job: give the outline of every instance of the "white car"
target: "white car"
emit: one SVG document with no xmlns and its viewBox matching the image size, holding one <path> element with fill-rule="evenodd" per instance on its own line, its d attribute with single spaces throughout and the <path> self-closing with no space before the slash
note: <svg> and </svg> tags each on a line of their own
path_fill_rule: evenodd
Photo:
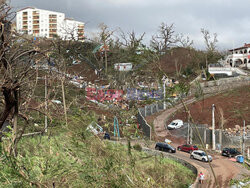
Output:
<svg viewBox="0 0 250 188">
<path fill-rule="evenodd" d="M 171 130 L 174 129 L 181 128 L 183 125 L 183 121 L 178 119 L 173 121 L 168 125 L 167 124 L 167 129 Z"/>
<path fill-rule="evenodd" d="M 196 150 L 192 152 L 190 156 L 191 159 L 196 159 L 204 162 L 208 162 L 208 159 L 211 163 L 212 162 L 212 158 L 209 154 L 208 157 L 205 152 L 201 150 Z"/>
</svg>

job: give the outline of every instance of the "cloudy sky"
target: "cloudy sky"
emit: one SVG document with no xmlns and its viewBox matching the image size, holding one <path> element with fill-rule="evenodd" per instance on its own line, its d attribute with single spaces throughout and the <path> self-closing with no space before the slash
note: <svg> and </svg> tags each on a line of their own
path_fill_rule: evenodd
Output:
<svg viewBox="0 0 250 188">
<path fill-rule="evenodd" d="M 145 39 L 145 43 L 148 43 L 152 35 L 155 34 L 161 22 L 167 23 L 169 24 L 174 23 L 176 32 L 190 37 L 194 42 L 194 46 L 200 49 L 204 49 L 204 42 L 200 31 L 202 27 L 210 31 L 210 33 L 218 33 L 218 45 L 219 50 L 224 50 L 242 46 L 245 43 L 250 43 L 250 16 L 249 12 L 250 2 L 249 0 L 167 0 L 11 0 L 11 4 L 13 8 L 18 9 L 28 6 L 32 6 L 38 8 L 66 13 L 66 17 L 70 17 L 86 23 L 85 29 L 87 34 L 90 36 L 90 34 L 96 32 L 100 23 L 104 23 L 113 29 L 121 28 L 124 31 L 130 31 L 134 30 L 138 35 L 144 32 L 146 33 Z"/>
</svg>

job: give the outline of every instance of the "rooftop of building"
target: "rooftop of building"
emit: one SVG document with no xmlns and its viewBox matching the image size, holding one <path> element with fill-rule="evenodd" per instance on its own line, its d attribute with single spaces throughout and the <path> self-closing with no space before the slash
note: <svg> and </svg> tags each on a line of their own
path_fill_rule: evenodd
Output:
<svg viewBox="0 0 250 188">
<path fill-rule="evenodd" d="M 231 49 L 228 51 L 242 50 L 240 49 L 250 48 L 250 43 L 246 44 L 248 43 L 245 43 L 244 46 L 237 48 Z"/>
<path fill-rule="evenodd" d="M 22 11 L 26 9 L 37 9 L 34 7 L 27 7 L 23 8 L 17 11 L 18 12 Z"/>
</svg>

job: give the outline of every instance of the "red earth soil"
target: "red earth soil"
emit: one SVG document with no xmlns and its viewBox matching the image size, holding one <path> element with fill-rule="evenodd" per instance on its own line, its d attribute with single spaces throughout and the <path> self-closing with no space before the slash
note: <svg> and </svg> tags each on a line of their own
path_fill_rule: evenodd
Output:
<svg viewBox="0 0 250 188">
<path fill-rule="evenodd" d="M 201 124 L 207 124 L 211 127 L 212 119 L 212 104 L 215 104 L 215 112 L 216 128 L 220 128 L 222 113 L 224 118 L 225 123 L 224 124 L 224 128 L 234 128 L 236 124 L 242 126 L 245 119 L 246 125 L 250 125 L 250 86 L 245 86 L 240 88 L 239 88 L 222 93 L 188 105 L 188 107 L 195 122 Z M 185 121 L 187 120 L 187 114 L 183 108 L 175 113 L 168 121 L 167 123 L 172 121 L 174 119 L 181 119 Z"/>
</svg>

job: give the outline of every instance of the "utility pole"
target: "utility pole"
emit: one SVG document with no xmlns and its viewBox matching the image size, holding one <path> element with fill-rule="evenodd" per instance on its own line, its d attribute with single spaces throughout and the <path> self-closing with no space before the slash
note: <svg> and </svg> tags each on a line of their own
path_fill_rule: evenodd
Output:
<svg viewBox="0 0 250 188">
<path fill-rule="evenodd" d="M 243 132 L 242 145 L 242 154 L 244 158 L 245 156 L 245 119 L 243 122 Z"/>
<path fill-rule="evenodd" d="M 215 110 L 215 106 L 216 105 L 212 104 L 212 150 L 215 150 L 215 118 L 214 114 Z"/>
<path fill-rule="evenodd" d="M 193 132 L 192 126 L 191 128 L 190 126 L 190 131 L 189 140 L 190 144 L 192 144 Z"/>
<path fill-rule="evenodd" d="M 187 134 L 188 132 L 187 139 L 187 144 L 190 144 L 190 129 L 189 120 L 188 123 L 188 127 Z"/>
<path fill-rule="evenodd" d="M 168 80 L 164 75 L 162 79 L 163 83 L 163 88 L 164 100 L 163 98 L 164 104 L 163 102 L 164 111 L 166 108 L 166 100 L 165 102 L 166 98 L 166 81 Z"/>
<path fill-rule="evenodd" d="M 164 111 L 166 108 L 166 100 L 165 102 L 166 98 L 166 92 L 165 81 L 165 79 L 163 84 L 165 85 L 163 85 L 164 91 Z"/>
<path fill-rule="evenodd" d="M 47 115 L 48 105 L 48 101 L 47 97 L 48 99 L 47 92 L 47 75 L 45 75 L 45 128 L 44 129 L 46 133 L 48 130 L 48 119 Z"/>
<path fill-rule="evenodd" d="M 104 50 L 105 64 L 105 72 L 107 76 L 108 66 L 107 64 L 108 64 L 107 60 L 107 56 L 106 45 L 106 41 L 104 41 Z"/>
</svg>

